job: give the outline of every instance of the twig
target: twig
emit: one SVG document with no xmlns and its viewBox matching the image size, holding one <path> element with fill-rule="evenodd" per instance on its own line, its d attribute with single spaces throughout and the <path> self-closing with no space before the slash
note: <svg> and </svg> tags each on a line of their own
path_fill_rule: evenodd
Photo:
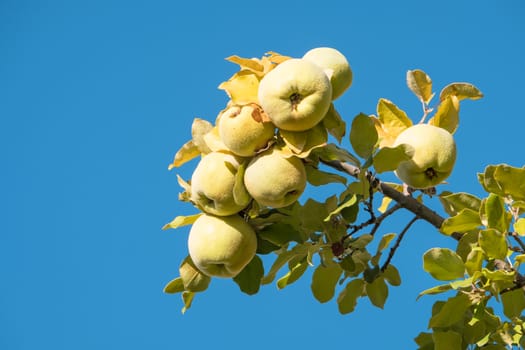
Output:
<svg viewBox="0 0 525 350">
<path fill-rule="evenodd" d="M 404 194 L 400 192 L 376 178 L 368 171 L 366 175 L 369 180 L 373 179 L 373 184 L 386 196 L 392 199 L 398 203 L 404 208 L 410 211 L 417 216 L 433 225 L 435 227 L 439 229 L 442 225 L 445 219 L 434 211 L 430 209 L 412 197 Z M 354 177 L 357 177 L 361 171 L 358 167 L 351 164 L 336 160 L 326 161 L 320 160 L 325 164 L 331 167 L 344 172 Z M 462 236 L 462 234 L 456 232 L 451 235 L 454 239 L 459 240 Z"/>
<path fill-rule="evenodd" d="M 417 216 L 413 217 L 415 218 L 412 218 L 402 231 L 398 237 L 396 241 L 394 246 L 391 248 L 388 256 L 387 259 L 381 268 L 381 271 L 384 272 L 390 263 L 404 236 L 408 231 L 413 224 L 419 219 L 421 219 Z"/>
<path fill-rule="evenodd" d="M 523 241 L 516 232 L 511 232 L 510 234 L 518 244 L 521 248 L 522 251 L 525 251 L 525 243 Z"/>
</svg>

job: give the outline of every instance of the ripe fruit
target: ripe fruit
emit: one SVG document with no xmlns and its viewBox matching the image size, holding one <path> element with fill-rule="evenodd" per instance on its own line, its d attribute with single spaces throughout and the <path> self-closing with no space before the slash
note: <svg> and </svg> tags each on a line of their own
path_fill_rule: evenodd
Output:
<svg viewBox="0 0 525 350">
<path fill-rule="evenodd" d="M 257 238 L 254 230 L 240 215 L 224 216 L 220 217 L 207 214 L 202 214 L 193 224 L 190 230 L 188 241 L 188 247 L 190 256 L 196 267 L 203 273 L 211 277 L 234 277 L 241 272 L 244 267 L 250 262 L 256 253 L 257 245 Z"/>
<path fill-rule="evenodd" d="M 230 150 L 237 155 L 245 157 L 253 156 L 259 150 L 267 146 L 270 139 L 274 136 L 275 126 L 270 122 L 262 122 L 261 117 L 260 109 L 251 105 L 231 107 L 219 116 L 217 123 L 221 139 L 225 145 Z"/>
<path fill-rule="evenodd" d="M 296 157 L 285 158 L 278 150 L 272 149 L 262 153 L 257 156 L 248 164 L 244 177 L 246 188 L 251 196 L 261 205 L 277 208 L 288 206 L 298 199 L 306 187 L 306 173 L 304 165 L 301 159 Z"/>
<path fill-rule="evenodd" d="M 251 199 L 243 184 L 237 184 L 236 191 L 237 196 L 234 196 L 234 187 L 239 180 L 237 175 L 237 171 L 241 162 L 240 158 L 228 153 L 216 152 L 211 152 L 203 157 L 198 164 L 193 173 L 191 179 L 191 201 L 202 210 L 208 213 L 216 215 L 225 216 L 234 214 L 245 208 L 249 203 Z"/>
<path fill-rule="evenodd" d="M 425 124 L 418 124 L 408 128 L 399 134 L 394 143 L 394 147 L 400 144 L 407 144 L 414 148 L 414 154 L 411 160 L 404 161 L 400 163 L 395 172 L 398 177 L 409 186 L 418 189 L 423 189 L 432 187 L 444 181 L 452 173 L 456 158 L 456 149 L 455 142 L 452 135 L 445 129 L 433 125 Z"/>
<path fill-rule="evenodd" d="M 292 131 L 303 131 L 311 128 L 321 121 L 330 107 L 332 96 L 332 89 L 329 79 L 322 69 L 314 63 L 301 59 L 290 59 L 280 64 L 263 77 L 260 83 L 258 93 L 259 103 L 277 128 Z"/>
<path fill-rule="evenodd" d="M 307 52 L 303 57 L 303 59 L 310 61 L 314 63 L 325 70 L 329 76 L 332 86 L 332 100 L 334 100 L 341 96 L 350 86 L 352 82 L 353 76 L 349 63 L 346 58 L 342 53 L 335 49 L 327 47 L 318 47 L 320 48 L 315 48 Z"/>
</svg>

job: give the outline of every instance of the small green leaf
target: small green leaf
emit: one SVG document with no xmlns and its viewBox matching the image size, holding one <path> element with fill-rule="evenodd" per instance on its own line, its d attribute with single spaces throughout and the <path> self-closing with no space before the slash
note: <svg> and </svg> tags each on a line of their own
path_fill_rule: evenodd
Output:
<svg viewBox="0 0 525 350">
<path fill-rule="evenodd" d="M 197 214 L 188 216 L 178 216 L 173 220 L 169 223 L 163 226 L 162 230 L 171 229 L 175 229 L 184 226 L 193 224 L 202 214 L 202 213 Z"/>
<path fill-rule="evenodd" d="M 462 338 L 461 334 L 451 330 L 449 331 L 435 331 L 432 336 L 434 343 L 434 350 L 463 350 L 462 342 Z"/>
<path fill-rule="evenodd" d="M 352 146 L 354 150 L 360 157 L 364 159 L 368 159 L 372 154 L 376 146 L 378 138 L 378 134 L 376 129 L 374 125 L 374 121 L 368 116 L 362 113 L 355 117 L 352 123 L 350 134 L 350 141 Z"/>
<path fill-rule="evenodd" d="M 378 277 L 371 283 L 366 283 L 366 292 L 372 304 L 377 307 L 383 309 L 383 308 L 388 296 L 388 287 L 383 277 Z"/>
<path fill-rule="evenodd" d="M 506 212 L 504 200 L 499 196 L 495 194 L 491 193 L 488 197 L 485 203 L 485 211 L 487 218 L 487 225 L 489 228 L 493 228 L 501 232 L 507 232 L 510 224 L 511 216 Z"/>
<path fill-rule="evenodd" d="M 290 268 L 289 272 L 282 277 L 277 281 L 277 285 L 278 289 L 282 289 L 298 280 L 304 273 L 306 270 L 308 266 L 308 262 L 306 258 L 304 258 L 304 259 L 298 262 L 292 267 Z"/>
<path fill-rule="evenodd" d="M 187 256 L 180 265 L 179 270 L 180 276 L 182 280 L 185 291 L 196 292 L 201 292 L 207 289 L 211 281 L 210 277 L 202 273 L 195 265 L 192 260 L 190 256 Z"/>
<path fill-rule="evenodd" d="M 406 75 L 407 85 L 409 88 L 420 100 L 422 102 L 426 104 L 430 101 L 433 96 L 432 89 L 432 82 L 430 78 L 424 71 L 417 69 L 407 71 L 407 77 Z"/>
<path fill-rule="evenodd" d="M 440 229 L 441 232 L 447 235 L 451 235 L 455 232 L 464 232 L 472 230 L 477 228 L 481 225 L 481 221 L 480 217 L 479 212 L 472 210 L 473 209 L 463 208 L 457 215 L 447 218 L 443 223 Z"/>
<path fill-rule="evenodd" d="M 333 298 L 335 292 L 335 288 L 343 271 L 342 270 L 340 264 L 331 264 L 327 266 L 319 265 L 315 270 L 312 277 L 311 290 L 315 298 L 321 303 L 327 302 Z"/>
<path fill-rule="evenodd" d="M 344 289 L 339 295 L 337 299 L 338 307 L 340 314 L 348 314 L 354 310 L 357 303 L 357 299 L 363 294 L 365 282 L 361 279 L 354 279 L 348 283 Z"/>
<path fill-rule="evenodd" d="M 390 243 L 396 236 L 396 234 L 394 233 L 390 233 L 383 235 L 378 245 L 377 252 L 380 252 L 387 248 Z"/>
<path fill-rule="evenodd" d="M 476 247 L 470 251 L 465 262 L 465 266 L 468 274 L 471 276 L 476 272 L 481 271 L 484 259 L 485 259 L 485 254 L 484 254 L 482 249 L 478 247 Z"/>
<path fill-rule="evenodd" d="M 274 280 L 277 273 L 285 264 L 293 258 L 302 257 L 307 256 L 308 252 L 308 247 L 302 244 L 297 244 L 299 245 L 294 246 L 291 250 L 280 252 L 272 265 L 268 274 L 261 279 L 261 284 L 269 284 Z"/>
<path fill-rule="evenodd" d="M 433 295 L 443 293 L 453 289 L 451 285 L 450 284 L 446 284 L 444 285 L 440 285 L 432 287 L 421 292 L 419 294 L 417 298 L 418 300 L 421 296 L 426 295 Z"/>
<path fill-rule="evenodd" d="M 434 350 L 434 344 L 432 336 L 432 333 L 429 333 L 421 332 L 414 340 L 418 346 L 418 350 Z"/>
<path fill-rule="evenodd" d="M 444 210 L 451 216 L 457 215 L 461 210 L 467 208 L 475 211 L 479 211 L 481 203 L 481 199 L 475 196 L 465 192 L 453 193 L 445 191 L 439 195 L 440 202 L 443 206 Z"/>
<path fill-rule="evenodd" d="M 256 294 L 259 290 L 264 273 L 264 269 L 262 261 L 256 254 L 250 262 L 238 275 L 233 278 L 234 282 L 240 287 L 241 291 L 249 295 Z"/>
<path fill-rule="evenodd" d="M 476 88 L 473 84 L 467 83 L 452 83 L 443 88 L 440 94 L 440 98 L 441 102 L 450 96 L 456 96 L 460 100 L 467 99 L 475 100 L 479 99 L 483 97 L 483 95 L 480 90 Z"/>
<path fill-rule="evenodd" d="M 283 246 L 287 243 L 294 241 L 302 244 L 303 239 L 302 234 L 289 224 L 277 222 L 266 226 L 264 228 L 260 229 L 258 233 L 260 238 L 270 242 L 278 246 Z"/>
<path fill-rule="evenodd" d="M 325 185 L 331 183 L 340 183 L 346 185 L 347 180 L 346 177 L 336 174 L 323 171 L 311 165 L 305 166 L 307 177 L 307 181 L 312 185 L 316 186 L 320 186 Z"/>
<path fill-rule="evenodd" d="M 456 96 L 449 96 L 440 103 L 436 112 L 433 117 L 429 120 L 428 124 L 443 128 L 452 134 L 455 132 L 459 124 L 459 101 Z"/>
<path fill-rule="evenodd" d="M 180 293 L 184 291 L 184 285 L 181 277 L 178 277 L 174 279 L 167 283 L 163 290 L 165 292 L 163 293 L 171 294 Z"/>
<path fill-rule="evenodd" d="M 379 150 L 373 159 L 374 168 L 378 173 L 382 173 L 388 171 L 394 171 L 398 166 L 402 162 L 411 159 L 414 153 L 414 149 L 410 146 L 406 144 L 401 144 L 395 147 L 384 147 Z"/>
<path fill-rule="evenodd" d="M 331 135 L 336 138 L 340 144 L 346 132 L 346 124 L 345 122 L 335 108 L 333 102 L 328 111 L 322 121 L 322 124 Z"/>
<path fill-rule="evenodd" d="M 525 294 L 523 289 L 519 288 L 519 289 L 501 294 L 502 304 L 503 302 L 503 311 L 506 316 L 510 319 L 521 316 L 522 312 L 525 308 Z"/>
<path fill-rule="evenodd" d="M 313 153 L 323 160 L 327 162 L 337 160 L 337 161 L 348 162 L 354 165 L 360 166 L 360 162 L 358 158 L 347 151 L 343 148 L 339 147 L 334 144 L 330 143 L 326 145 L 315 149 L 314 148 Z"/>
<path fill-rule="evenodd" d="M 193 292 L 185 291 L 182 293 L 182 297 L 184 305 L 184 306 L 181 311 L 183 315 L 191 306 L 195 295 L 195 293 Z"/>
<path fill-rule="evenodd" d="M 492 165 L 486 167 L 484 174 L 478 174 L 478 179 L 486 191 L 500 195 L 504 198 L 509 197 L 517 201 L 525 200 L 525 168 L 520 168 L 514 167 L 504 164 Z"/>
<path fill-rule="evenodd" d="M 505 259 L 508 251 L 507 241 L 505 235 L 498 231 L 494 229 L 481 230 L 479 236 L 479 244 L 481 248 L 489 259 Z"/>
<path fill-rule="evenodd" d="M 331 219 L 331 217 L 338 214 L 344 209 L 352 206 L 357 203 L 357 197 L 356 195 L 352 195 L 343 203 L 339 205 L 336 209 L 329 213 L 327 217 L 323 219 L 326 223 L 327 222 Z"/>
<path fill-rule="evenodd" d="M 461 258 L 453 251 L 447 248 L 431 248 L 424 253 L 423 260 L 423 266 L 424 270 L 432 275 L 436 280 L 451 280 L 459 278 L 463 276 L 465 271 L 465 266 Z"/>
<path fill-rule="evenodd" d="M 241 162 L 239 166 L 235 169 L 234 167 L 235 179 L 233 190 L 233 197 L 236 204 L 244 205 L 250 201 L 250 196 L 245 187 L 244 182 L 244 175 L 247 164 L 246 162 Z"/>
<path fill-rule="evenodd" d="M 460 321 L 465 317 L 465 313 L 470 306 L 471 306 L 471 302 L 468 296 L 462 293 L 460 293 L 453 297 L 449 298 L 441 308 L 437 314 L 433 315 L 429 322 L 429 328 L 443 327 L 451 326 Z"/>
<path fill-rule="evenodd" d="M 390 263 L 384 271 L 383 270 L 383 275 L 385 279 L 389 284 L 393 286 L 397 286 L 401 285 L 401 278 L 399 272 L 396 267 L 391 264 Z"/>
</svg>

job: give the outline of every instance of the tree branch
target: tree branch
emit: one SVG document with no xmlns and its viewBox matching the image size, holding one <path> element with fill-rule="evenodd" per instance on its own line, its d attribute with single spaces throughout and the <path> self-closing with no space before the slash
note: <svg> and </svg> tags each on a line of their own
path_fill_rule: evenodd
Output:
<svg viewBox="0 0 525 350">
<path fill-rule="evenodd" d="M 371 172 L 367 172 L 366 175 L 371 184 L 376 186 L 378 190 L 388 197 L 399 203 L 402 207 L 408 210 L 420 218 L 431 224 L 438 229 L 441 227 L 445 219 L 437 213 L 416 200 L 416 199 L 408 195 L 403 194 L 392 187 L 380 181 L 379 179 L 375 178 Z M 351 164 L 336 160 L 328 161 L 320 160 L 326 165 L 355 177 L 359 175 L 361 171 L 360 168 Z M 454 233 L 450 236 L 457 240 L 461 239 L 462 233 Z"/>
<path fill-rule="evenodd" d="M 401 242 L 401 241 L 412 225 L 419 219 L 421 219 L 417 216 L 414 217 L 414 218 L 409 221 L 409 222 L 402 231 L 398 237 L 396 241 L 394 246 L 391 248 L 388 256 L 387 259 L 381 268 L 381 271 L 384 272 L 390 263 Z"/>
</svg>

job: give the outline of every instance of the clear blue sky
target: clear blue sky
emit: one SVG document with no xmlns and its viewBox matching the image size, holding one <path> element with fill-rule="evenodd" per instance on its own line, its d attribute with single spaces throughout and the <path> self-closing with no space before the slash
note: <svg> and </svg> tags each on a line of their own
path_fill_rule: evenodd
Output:
<svg viewBox="0 0 525 350">
<path fill-rule="evenodd" d="M 177 215 L 195 213 L 191 205 L 177 202 L 176 172 L 187 178 L 191 173 L 191 166 L 169 172 L 167 168 L 176 150 L 189 138 L 191 121 L 195 116 L 213 121 L 226 102 L 226 95 L 216 87 L 238 68 L 223 59 L 230 55 L 259 56 L 271 50 L 298 57 L 313 47 L 332 46 L 346 54 L 354 71 L 354 85 L 335 105 L 348 122 L 359 112 L 373 113 L 379 97 L 390 98 L 417 120 L 421 106 L 404 85 L 407 69 L 422 68 L 432 77 L 437 90 L 452 81 L 471 81 L 485 93 L 484 100 L 463 102 L 457 140 L 459 151 L 458 164 L 445 189 L 481 194 L 475 175 L 488 164 L 501 163 L 523 166 L 525 19 L 525 6 L 522 0 L 488 1 L 287 1 L 277 2 L 213 1 L 47 1 L 1 0 L 0 5 L 0 220 L 0 349 L 238 349 L 322 348 L 414 349 L 413 337 L 426 328 L 433 297 L 415 300 L 418 293 L 436 283 L 421 270 L 421 254 L 430 247 L 451 244 L 428 225 L 420 222 L 408 234 L 393 262 L 401 270 L 403 285 L 392 289 L 383 312 L 362 299 L 353 315 L 339 316 L 335 302 L 320 304 L 311 296 L 309 276 L 280 292 L 273 284 L 263 288 L 257 296 L 245 296 L 230 280 L 214 280 L 206 294 L 199 295 L 190 311 L 182 316 L 180 296 L 162 294 L 163 284 L 178 275 L 178 264 L 186 254 L 187 229 L 161 231 L 160 227 Z M 407 217 L 403 216 L 383 228 L 383 233 L 400 231 Z"/>
</svg>

